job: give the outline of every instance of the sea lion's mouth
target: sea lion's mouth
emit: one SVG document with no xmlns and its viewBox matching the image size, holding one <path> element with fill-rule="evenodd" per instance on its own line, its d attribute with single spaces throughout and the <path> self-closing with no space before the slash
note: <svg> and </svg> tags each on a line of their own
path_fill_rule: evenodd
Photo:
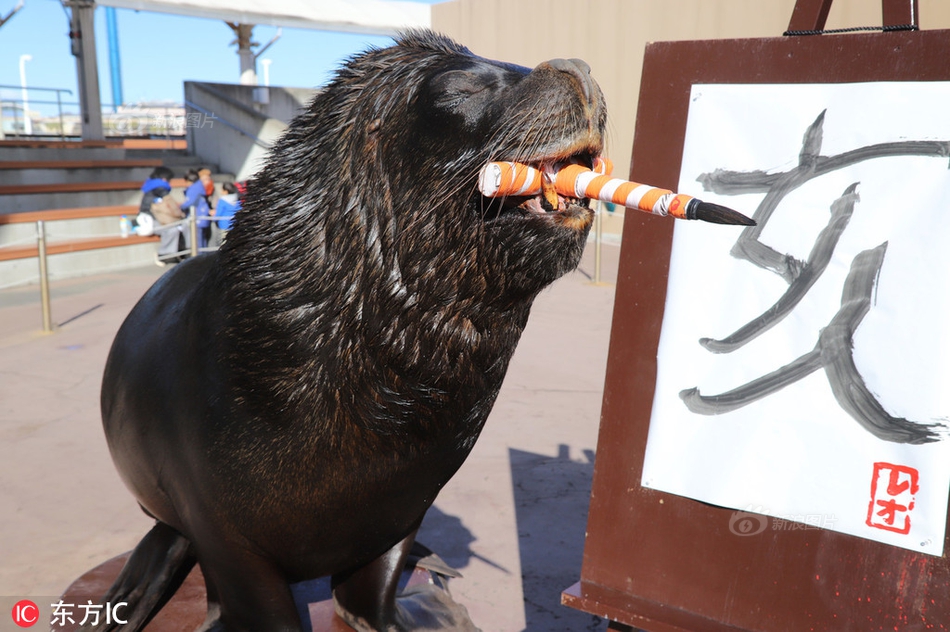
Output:
<svg viewBox="0 0 950 632">
<path fill-rule="evenodd" d="M 555 189 L 553 182 L 553 174 L 568 164 L 578 164 L 591 168 L 596 154 L 589 152 L 582 152 L 569 157 L 545 158 L 522 161 L 523 163 L 536 169 L 545 175 L 540 193 L 530 196 L 509 196 L 497 198 L 482 198 L 485 220 L 491 220 L 505 215 L 518 214 L 529 216 L 553 216 L 569 213 L 572 207 L 590 208 L 590 199 L 560 195 Z"/>
</svg>

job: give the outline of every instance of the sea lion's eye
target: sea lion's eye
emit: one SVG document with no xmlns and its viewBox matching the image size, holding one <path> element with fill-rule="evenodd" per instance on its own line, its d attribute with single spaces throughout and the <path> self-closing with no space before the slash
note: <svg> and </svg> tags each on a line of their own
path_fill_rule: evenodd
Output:
<svg viewBox="0 0 950 632">
<path fill-rule="evenodd" d="M 435 105 L 442 108 L 453 109 L 460 105 L 469 98 L 489 88 L 492 84 L 474 72 L 459 70 L 453 70 L 442 73 L 433 79 L 430 85 L 432 90 Z"/>
</svg>

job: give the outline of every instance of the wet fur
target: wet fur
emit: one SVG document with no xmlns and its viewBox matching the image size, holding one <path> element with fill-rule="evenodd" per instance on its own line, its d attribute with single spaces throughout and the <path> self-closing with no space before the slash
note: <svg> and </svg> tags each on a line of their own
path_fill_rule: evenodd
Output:
<svg viewBox="0 0 950 632">
<path fill-rule="evenodd" d="M 440 489 L 464 461 L 484 425 L 537 292 L 578 264 L 593 216 L 584 206 L 572 205 L 560 212 L 537 215 L 482 198 L 475 189 L 476 173 L 484 162 L 595 155 L 601 149 L 605 114 L 599 88 L 574 65 L 558 61 L 533 70 L 482 60 L 451 41 L 428 32 L 406 33 L 395 47 L 370 51 L 351 60 L 277 143 L 267 164 L 249 184 L 244 206 L 220 251 L 185 263 L 161 279 L 133 310 L 117 337 L 106 368 L 102 398 L 104 426 L 116 466 L 144 509 L 159 520 L 164 543 L 168 527 L 190 542 L 209 584 L 209 629 L 296 629 L 286 612 L 287 582 L 333 574 L 338 588 L 355 576 L 375 580 L 363 567 L 393 547 L 396 562 Z M 366 628 L 404 629 L 384 603 L 368 609 Z M 143 542 L 142 560 L 161 553 Z M 360 605 L 341 588 L 337 601 Z M 161 607 L 158 596 L 142 608 Z"/>
</svg>

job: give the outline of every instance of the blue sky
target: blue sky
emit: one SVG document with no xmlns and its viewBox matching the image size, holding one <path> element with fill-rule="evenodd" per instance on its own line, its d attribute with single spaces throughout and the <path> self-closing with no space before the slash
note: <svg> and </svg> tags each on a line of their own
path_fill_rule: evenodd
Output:
<svg viewBox="0 0 950 632">
<path fill-rule="evenodd" d="M 195 80 L 238 83 L 239 63 L 232 30 L 222 21 L 116 8 L 124 101 L 128 103 L 159 100 L 183 101 L 182 81 Z M 19 59 L 25 53 L 33 56 L 25 65 L 27 82 L 30 87 L 72 89 L 72 95 L 64 95 L 64 100 L 78 101 L 75 58 L 70 54 L 68 15 L 58 0 L 25 0 L 25 6 L 0 28 L 0 85 L 20 86 Z M 269 72 L 271 86 L 316 87 L 326 82 L 335 68 L 346 58 L 370 45 L 384 46 L 392 41 L 387 37 L 284 28 L 281 37 L 260 57 L 272 59 Z M 112 103 L 105 11 L 103 6 L 96 9 L 96 33 L 101 99 L 104 104 Z M 276 33 L 277 27 L 256 26 L 253 40 L 264 46 Z M 0 0 L 0 18 L 16 5 L 16 0 Z M 30 91 L 31 110 L 34 102 L 53 94 Z M 19 90 L 3 89 L 6 98 L 18 96 Z M 263 78 L 263 70 L 259 64 L 258 73 Z M 440 0 L 420 0 L 431 4 Z"/>
</svg>

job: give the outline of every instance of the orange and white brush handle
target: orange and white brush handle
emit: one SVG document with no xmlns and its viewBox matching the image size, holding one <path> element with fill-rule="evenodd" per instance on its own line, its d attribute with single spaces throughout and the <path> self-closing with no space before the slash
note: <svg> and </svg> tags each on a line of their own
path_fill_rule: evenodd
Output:
<svg viewBox="0 0 950 632">
<path fill-rule="evenodd" d="M 596 173 L 579 165 L 569 165 L 557 171 L 553 186 L 559 194 L 571 197 L 595 199 L 662 216 L 670 215 L 682 219 L 687 219 L 687 208 L 693 197 L 668 190 Z"/>
<path fill-rule="evenodd" d="M 611 177 L 612 165 L 606 158 L 597 158 L 593 170 L 580 165 L 567 165 L 552 174 L 547 174 L 531 166 L 513 162 L 492 162 L 484 166 L 479 176 L 479 187 L 482 194 L 488 197 L 521 196 L 537 195 L 542 192 L 545 179 L 553 180 L 554 190 L 559 194 L 566 197 L 595 199 L 657 214 L 685 218 L 685 206 L 692 197 L 675 194 L 671 191 Z"/>
<path fill-rule="evenodd" d="M 479 188 L 482 194 L 488 197 L 525 196 L 532 196 L 541 193 L 546 174 L 540 170 L 524 164 L 513 162 L 492 162 L 485 165 L 481 170 L 479 177 Z M 596 174 L 608 175 L 612 172 L 613 166 L 609 158 L 599 157 L 594 160 L 593 170 L 581 168 Z M 574 196 L 573 191 L 563 193 L 557 191 L 563 195 Z M 550 180 L 550 174 L 546 177 Z"/>
<path fill-rule="evenodd" d="M 493 162 L 485 165 L 479 175 L 479 191 L 487 197 L 530 196 L 548 192 L 551 188 L 558 194 L 566 197 L 595 199 L 654 214 L 682 219 L 700 219 L 717 223 L 754 225 L 752 220 L 726 207 L 703 202 L 691 196 L 647 185 L 611 177 L 612 166 L 609 159 L 598 157 L 592 169 L 576 164 L 565 165 L 554 172 L 546 172 L 524 164 L 512 162 Z"/>
</svg>

